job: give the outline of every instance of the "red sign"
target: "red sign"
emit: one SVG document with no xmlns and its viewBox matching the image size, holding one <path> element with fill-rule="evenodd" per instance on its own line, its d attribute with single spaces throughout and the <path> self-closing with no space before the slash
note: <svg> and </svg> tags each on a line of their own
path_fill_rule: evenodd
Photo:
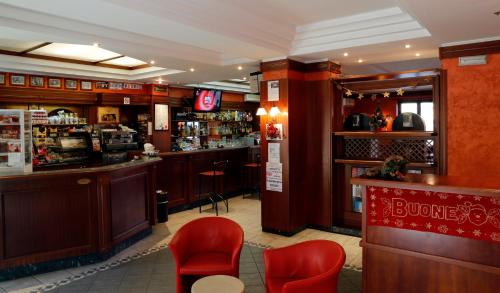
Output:
<svg viewBox="0 0 500 293">
<path fill-rule="evenodd" d="M 500 197 L 495 197 L 449 193 L 368 186 L 367 187 L 367 207 L 366 205 L 368 225 L 384 226 L 450 235 L 500 243 Z"/>
</svg>

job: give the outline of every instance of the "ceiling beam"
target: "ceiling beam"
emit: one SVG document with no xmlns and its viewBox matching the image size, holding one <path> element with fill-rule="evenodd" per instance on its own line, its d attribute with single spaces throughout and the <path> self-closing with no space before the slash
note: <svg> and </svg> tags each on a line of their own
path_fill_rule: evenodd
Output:
<svg viewBox="0 0 500 293">
<path fill-rule="evenodd" d="M 96 64 L 109 61 L 124 57 L 126 56 L 124 55 L 118 55 L 118 56 L 105 59 L 94 62 Z"/>
<path fill-rule="evenodd" d="M 128 69 L 133 70 L 145 68 L 151 67 L 151 65 L 149 64 L 144 64 L 140 65 L 131 67 L 128 67 Z"/>
<path fill-rule="evenodd" d="M 33 47 L 29 48 L 18 53 L 18 55 L 24 55 L 30 52 L 38 49 L 49 45 L 53 43 L 51 42 L 46 42 L 42 43 Z"/>
</svg>

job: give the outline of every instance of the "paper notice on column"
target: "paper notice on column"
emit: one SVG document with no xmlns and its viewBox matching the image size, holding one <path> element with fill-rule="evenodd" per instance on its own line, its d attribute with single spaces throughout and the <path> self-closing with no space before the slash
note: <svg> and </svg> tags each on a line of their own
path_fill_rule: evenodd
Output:
<svg viewBox="0 0 500 293">
<path fill-rule="evenodd" d="M 279 101 L 279 81 L 277 80 L 273 80 L 275 81 L 268 81 L 268 101 Z"/>
<path fill-rule="evenodd" d="M 280 192 L 282 192 L 282 164 L 280 163 L 273 163 L 267 162 L 266 165 L 266 190 Z"/>
<path fill-rule="evenodd" d="M 269 163 L 280 163 L 280 143 L 268 143 L 268 159 Z"/>
</svg>

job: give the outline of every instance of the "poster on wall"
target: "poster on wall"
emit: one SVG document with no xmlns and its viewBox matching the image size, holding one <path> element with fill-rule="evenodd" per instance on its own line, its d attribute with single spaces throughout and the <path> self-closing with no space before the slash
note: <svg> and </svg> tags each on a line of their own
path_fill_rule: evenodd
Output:
<svg viewBox="0 0 500 293">
<path fill-rule="evenodd" d="M 273 81 L 268 81 L 268 101 L 279 101 L 279 80 L 275 80 Z"/>
<path fill-rule="evenodd" d="M 168 120 L 169 118 L 168 105 L 164 104 L 155 104 L 155 120 L 154 118 L 155 124 L 155 130 L 160 131 L 164 130 L 168 130 Z"/>
<path fill-rule="evenodd" d="M 278 141 L 283 140 L 283 124 L 279 123 L 270 123 L 266 124 L 266 140 L 269 141 L 274 141 L 272 140 Z"/>
<path fill-rule="evenodd" d="M 104 123 L 102 124 L 111 123 L 118 123 L 119 121 L 119 108 L 117 107 L 98 107 L 97 109 L 98 119 L 98 123 Z"/>
<path fill-rule="evenodd" d="M 266 165 L 266 190 L 271 191 L 282 192 L 282 184 L 283 186 L 282 177 L 282 164 L 280 163 L 273 163 L 267 162 Z"/>
<path fill-rule="evenodd" d="M 268 159 L 269 163 L 280 163 L 280 143 L 268 143 Z"/>
</svg>

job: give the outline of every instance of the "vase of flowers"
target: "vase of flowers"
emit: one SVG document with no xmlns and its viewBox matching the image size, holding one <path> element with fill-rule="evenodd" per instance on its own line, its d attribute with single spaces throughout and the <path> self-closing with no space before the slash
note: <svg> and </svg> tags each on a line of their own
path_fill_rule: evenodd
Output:
<svg viewBox="0 0 500 293">
<path fill-rule="evenodd" d="M 381 109 L 380 104 L 378 104 L 375 110 L 373 115 L 370 118 L 370 129 L 373 131 L 380 131 L 385 127 L 387 126 L 387 120 Z"/>
</svg>

